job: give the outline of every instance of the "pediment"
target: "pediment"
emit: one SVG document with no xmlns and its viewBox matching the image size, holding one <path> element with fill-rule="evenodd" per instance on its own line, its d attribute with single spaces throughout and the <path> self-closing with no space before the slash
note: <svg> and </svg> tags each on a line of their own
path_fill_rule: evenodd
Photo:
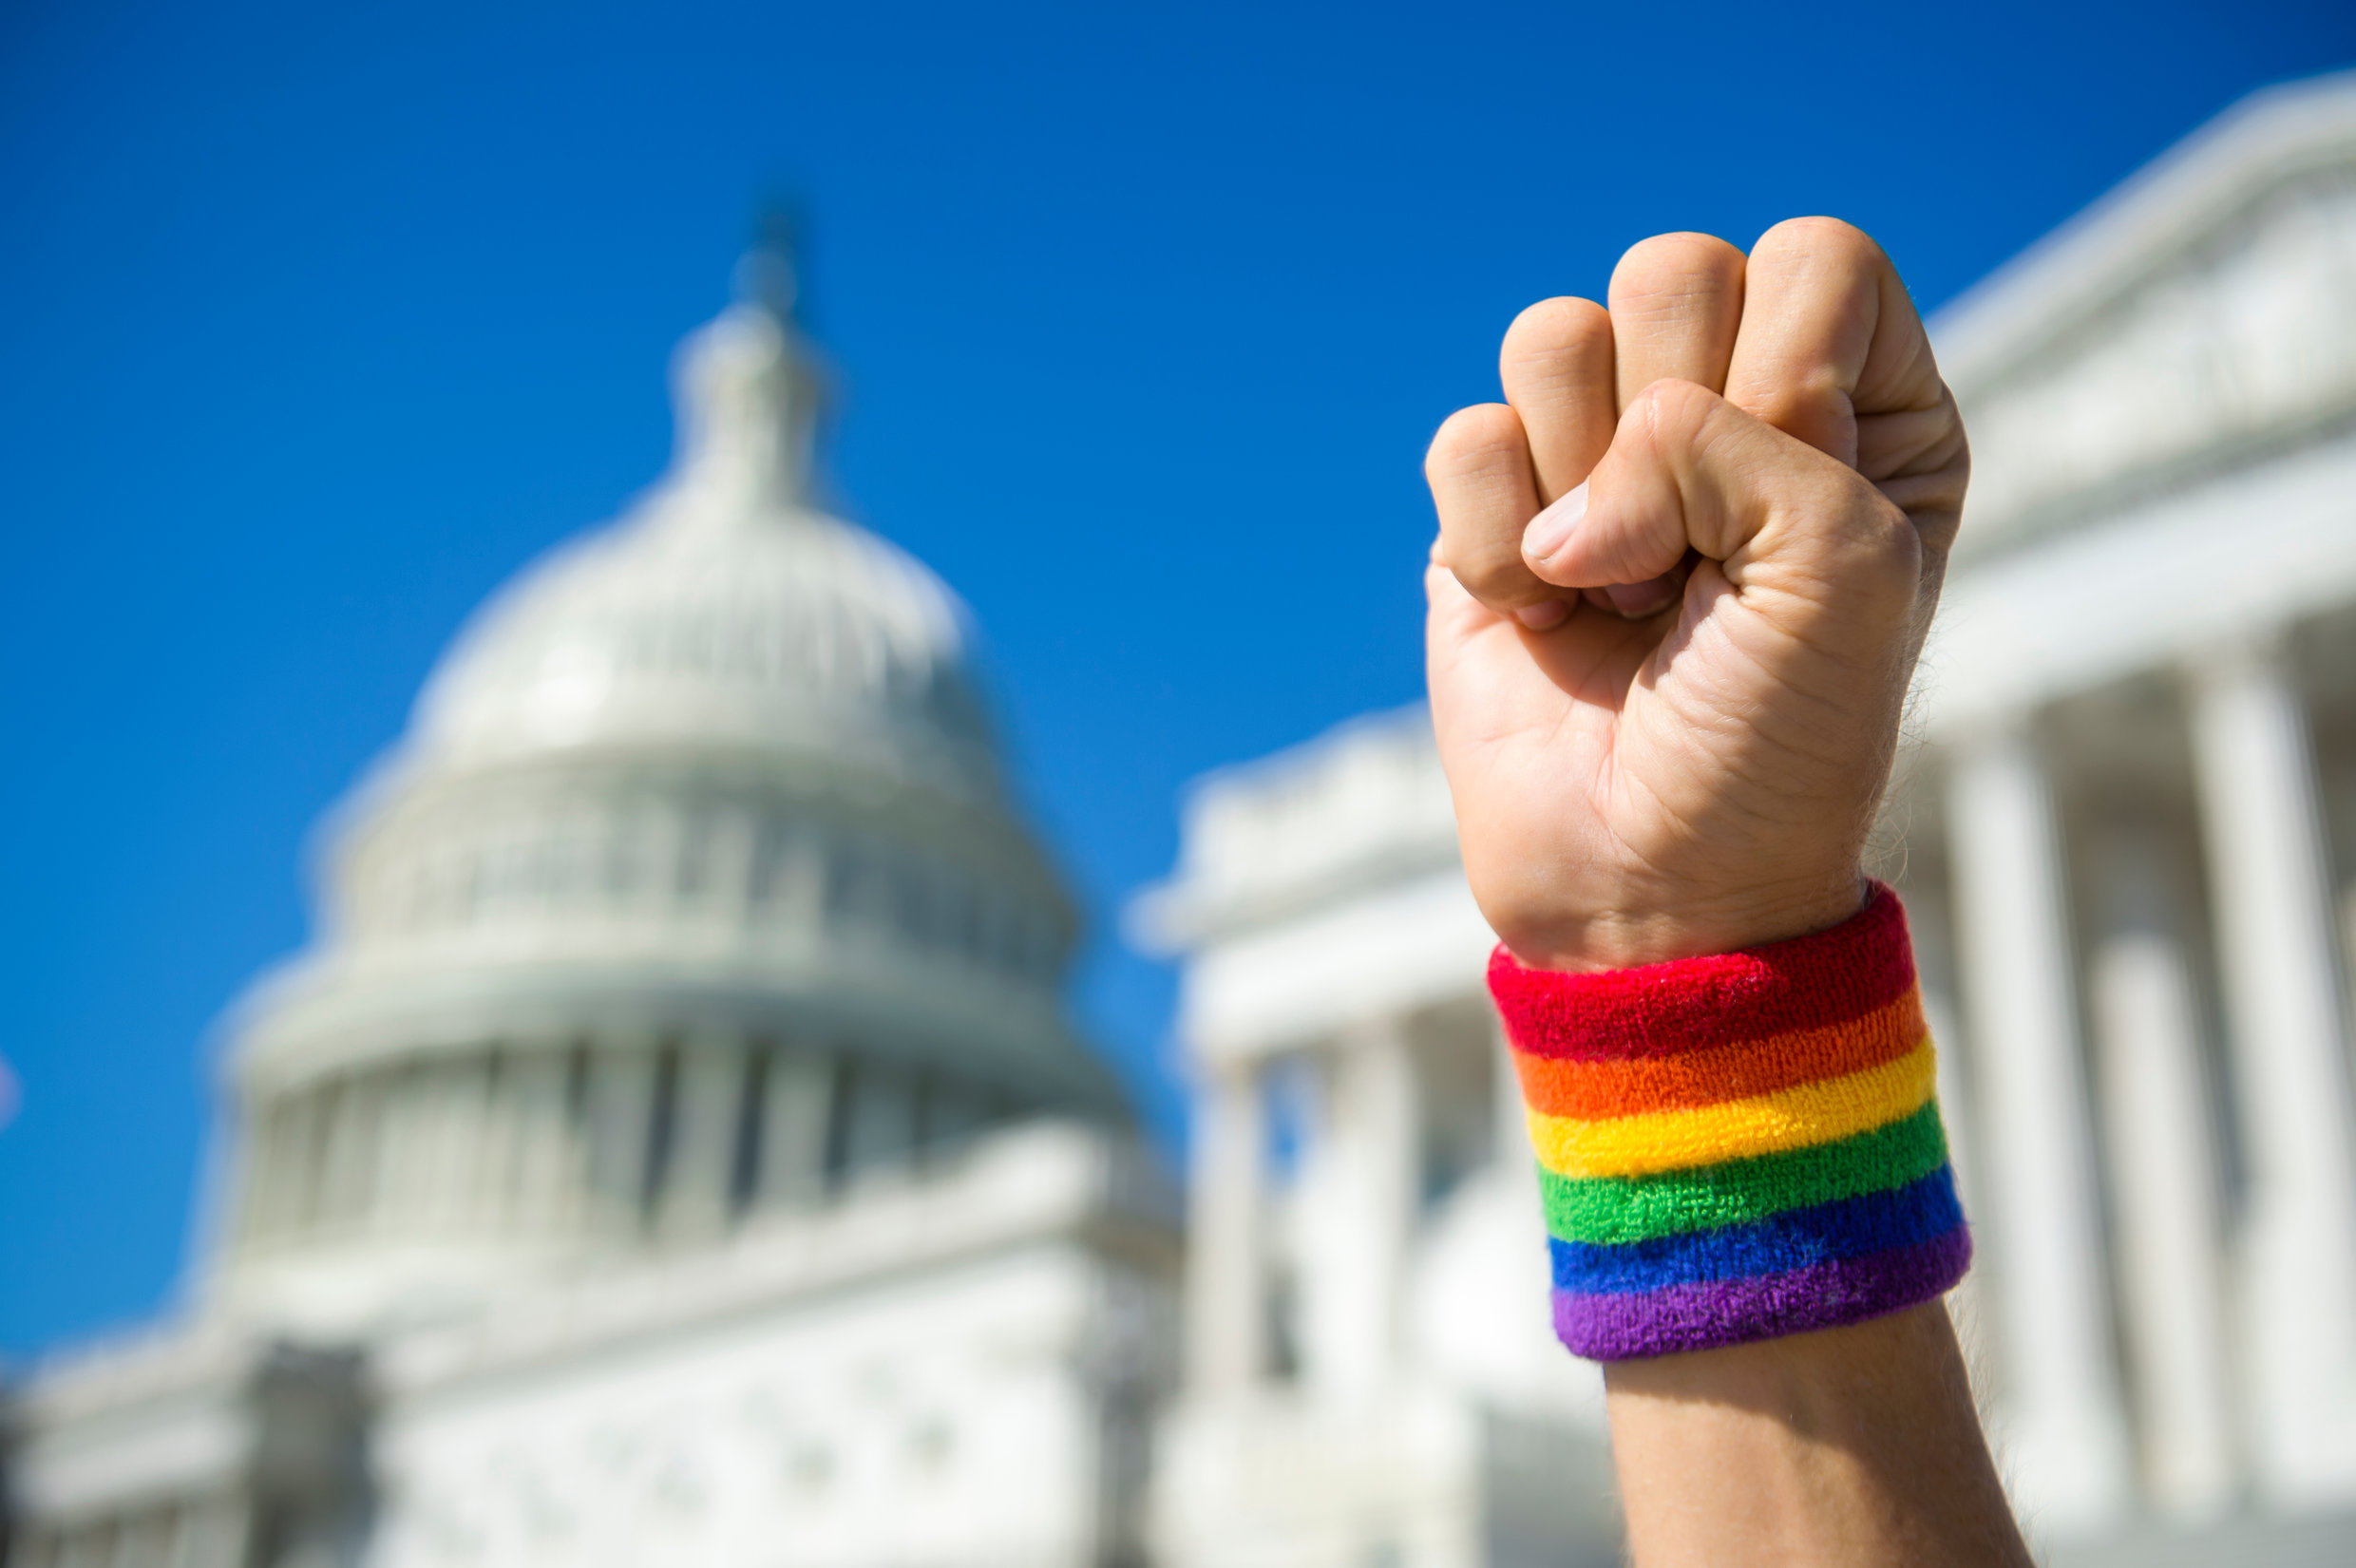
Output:
<svg viewBox="0 0 2356 1568">
<path fill-rule="evenodd" d="M 2356 424 L 2356 72 L 2253 95 L 1933 320 L 1933 338 L 1971 432 L 1975 471 L 1959 555 L 1986 557 Z"/>
</svg>

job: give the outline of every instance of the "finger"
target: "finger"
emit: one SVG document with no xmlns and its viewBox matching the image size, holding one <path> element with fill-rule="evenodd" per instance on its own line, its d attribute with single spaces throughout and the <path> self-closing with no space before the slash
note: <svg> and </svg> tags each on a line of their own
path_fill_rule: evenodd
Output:
<svg viewBox="0 0 2356 1568">
<path fill-rule="evenodd" d="M 1520 614 L 1527 625 L 1552 624 L 1563 613 L 1540 608 L 1560 603 L 1560 595 L 1534 576 L 1521 558 L 1521 535 L 1539 506 L 1529 444 L 1520 419 L 1511 406 L 1481 404 L 1456 412 L 1436 432 L 1426 458 L 1426 475 L 1439 520 L 1438 554 L 1464 588 L 1493 612 Z"/>
<path fill-rule="evenodd" d="M 1548 563 L 1550 577 L 1582 587 L 1640 582 L 1676 570 L 1689 548 L 1711 560 L 1746 601 L 1773 612 L 1790 633 L 1825 647 L 1877 648 L 1912 616 L 1922 578 L 1923 544 L 1907 516 L 1852 469 L 1694 385 L 1668 381 L 1645 390 L 1623 416 L 1612 446 L 1587 481 L 1586 513 Z"/>
<path fill-rule="evenodd" d="M 1524 531 L 1523 558 L 1537 577 L 1556 587 L 1574 590 L 1582 603 L 1624 618 L 1640 619 L 1661 613 L 1680 600 L 1687 575 L 1686 552 L 1680 550 L 1672 565 L 1654 574 L 1632 562 L 1651 560 L 1651 551 L 1612 557 L 1625 570 L 1641 574 L 1634 577 L 1613 577 L 1598 582 L 1594 576 L 1598 559 L 1591 543 L 1577 553 L 1565 550 L 1571 539 L 1584 537 L 1590 494 L 1589 484 L 1584 482 L 1542 510 Z"/>
<path fill-rule="evenodd" d="M 1854 397 L 1881 315 L 1881 276 L 1890 271 L 1878 247 L 1856 229 L 1832 219 L 1798 219 L 1777 224 L 1753 247 L 1745 308 L 1724 392 L 1740 408 L 1852 466 L 1858 459 Z"/>
<path fill-rule="evenodd" d="M 1937 366 L 1922 320 L 1889 257 L 1870 236 L 1839 219 L 1808 217 L 1780 223 L 1760 238 L 1750 255 L 1744 312 L 1724 390 L 1735 405 L 1858 469 L 1913 516 L 1935 548 L 1952 534 L 1968 468 L 1963 428 Z"/>
<path fill-rule="evenodd" d="M 1937 384 L 1923 327 L 1884 252 L 1862 232 L 1837 219 L 1791 219 L 1771 229 L 1754 247 L 1748 274 L 1745 308 L 1724 391 L 1738 406 L 1853 466 L 1857 463 L 1859 395 L 1872 370 L 1878 413 L 1936 405 Z"/>
<path fill-rule="evenodd" d="M 1617 399 L 1623 410 L 1643 388 L 1662 378 L 1691 381 L 1716 391 L 1723 387 L 1743 311 L 1746 267 L 1742 253 L 1721 239 L 1700 234 L 1671 234 L 1644 240 L 1624 254 L 1614 272 L 1607 295 L 1617 354 Z"/>
<path fill-rule="evenodd" d="M 1611 442 L 1618 410 L 1611 316 L 1603 307 L 1589 300 L 1565 297 L 1543 301 L 1521 312 L 1506 333 L 1500 355 L 1500 375 L 1506 399 L 1519 416 L 1529 443 L 1540 504 L 1551 502 L 1584 480 Z"/>
</svg>

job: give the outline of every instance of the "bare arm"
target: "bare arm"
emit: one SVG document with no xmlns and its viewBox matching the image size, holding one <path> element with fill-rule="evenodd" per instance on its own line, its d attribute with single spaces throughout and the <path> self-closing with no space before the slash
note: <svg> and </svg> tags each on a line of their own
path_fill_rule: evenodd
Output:
<svg viewBox="0 0 2356 1568">
<path fill-rule="evenodd" d="M 1520 963 L 1539 972 L 1616 969 L 1750 947 L 1839 925 L 1861 906 L 1861 852 L 1890 765 L 1901 708 L 1959 518 L 1967 463 L 1962 427 L 1911 304 L 1880 249 L 1847 224 L 1807 218 L 1772 230 L 1748 255 L 1706 236 L 1664 236 L 1632 249 L 1614 275 L 1608 307 L 1565 298 L 1531 307 L 1507 333 L 1501 367 L 1507 401 L 1456 414 L 1436 436 L 1427 466 L 1442 526 L 1430 575 L 1429 664 L 1434 724 L 1455 800 L 1467 873 L 1487 919 Z M 2015 1564 L 2028 1561 L 1996 1478 L 1944 1308 L 1934 1301 L 1858 1324 L 1711 1350 L 1611 1362 L 1606 1376 L 1616 1462 L 1638 1564 Z"/>
<path fill-rule="evenodd" d="M 1687 1564 L 1913 1565 L 1917 1568 L 2028 1563 L 1981 1434 L 1952 1330 L 1944 1308 L 1934 1303 L 1863 1324 L 1739 1347 L 1613 1364 L 1606 1370 L 1612 1437 L 1634 1560 L 1644 1568 Z"/>
</svg>

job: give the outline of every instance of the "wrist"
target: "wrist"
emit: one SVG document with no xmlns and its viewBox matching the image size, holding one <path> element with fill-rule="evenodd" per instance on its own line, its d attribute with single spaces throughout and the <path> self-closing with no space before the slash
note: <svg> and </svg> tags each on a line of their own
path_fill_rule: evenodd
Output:
<svg viewBox="0 0 2356 1568">
<path fill-rule="evenodd" d="M 1530 911 L 1498 924 L 1499 938 L 1519 962 L 1530 969 L 1574 973 L 1624 969 L 1738 951 L 1829 930 L 1854 916 L 1867 903 L 1872 884 L 1853 864 L 1847 871 L 1776 886 L 1753 885 L 1738 892 L 1667 897 L 1631 897 L 1586 910 Z"/>
<path fill-rule="evenodd" d="M 1742 1343 L 1870 1319 L 1933 1298 L 1959 1278 L 1970 1256 L 1935 1102 L 1935 1061 L 1899 900 L 1878 885 L 1851 918 L 1792 939 L 1598 973 L 1534 971 L 1500 948 L 1489 975 L 1524 1093 L 1553 1256 L 1557 1332 L 1575 1352 L 1606 1362 Z"/>
</svg>

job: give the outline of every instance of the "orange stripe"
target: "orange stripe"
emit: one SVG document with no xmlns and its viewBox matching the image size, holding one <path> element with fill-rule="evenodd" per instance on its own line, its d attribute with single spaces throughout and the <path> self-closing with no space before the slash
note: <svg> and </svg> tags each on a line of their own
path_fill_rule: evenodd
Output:
<svg viewBox="0 0 2356 1568">
<path fill-rule="evenodd" d="M 1902 997 L 1850 1023 L 1784 1033 L 1739 1045 L 1713 1047 L 1672 1057 L 1586 1061 L 1513 1053 L 1528 1108 L 1548 1115 L 1589 1121 L 1707 1105 L 1759 1095 L 1867 1069 L 1904 1056 L 1928 1035 L 1918 988 L 1910 988 Z"/>
</svg>

